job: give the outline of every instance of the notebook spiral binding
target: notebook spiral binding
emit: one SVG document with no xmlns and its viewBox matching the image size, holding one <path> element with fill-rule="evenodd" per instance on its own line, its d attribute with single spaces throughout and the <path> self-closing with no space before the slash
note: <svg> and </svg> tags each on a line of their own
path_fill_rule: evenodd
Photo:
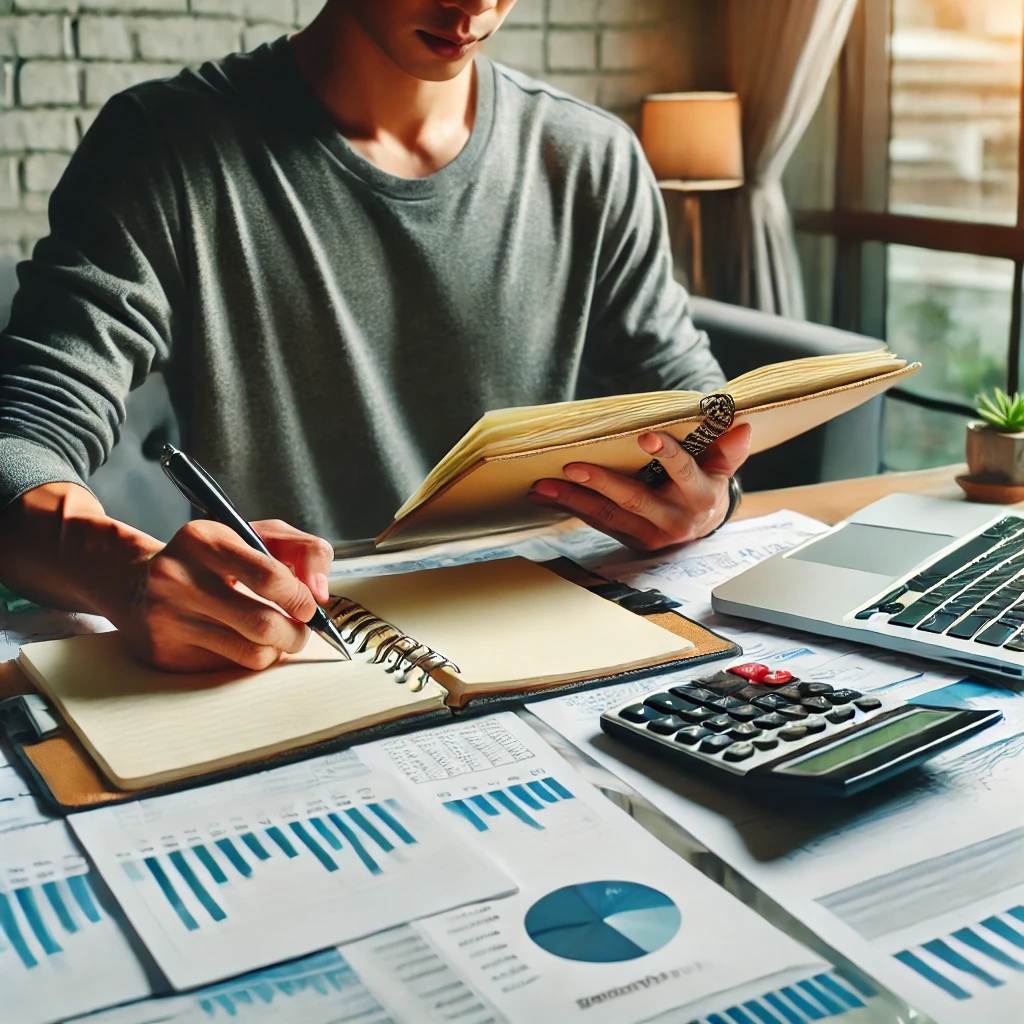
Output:
<svg viewBox="0 0 1024 1024">
<path fill-rule="evenodd" d="M 354 654 L 365 654 L 372 650 L 371 663 L 384 665 L 386 672 L 396 674 L 396 682 L 407 684 L 414 693 L 422 689 L 433 671 L 446 668 L 457 675 L 461 670 L 450 659 L 402 632 L 361 605 L 345 597 L 333 598 L 326 608 L 327 613 L 341 633 L 343 642 L 354 646 Z M 409 679 L 414 671 L 418 673 L 417 678 Z"/>
</svg>

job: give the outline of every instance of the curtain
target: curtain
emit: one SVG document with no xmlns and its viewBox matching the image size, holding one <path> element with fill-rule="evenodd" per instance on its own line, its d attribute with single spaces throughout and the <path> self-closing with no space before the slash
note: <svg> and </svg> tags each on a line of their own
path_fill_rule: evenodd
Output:
<svg viewBox="0 0 1024 1024">
<path fill-rule="evenodd" d="M 802 280 L 790 216 L 782 188 L 782 173 L 817 108 L 846 37 L 858 0 L 730 0 L 728 11 L 728 53 L 732 86 L 740 96 L 743 113 L 745 185 L 735 193 L 722 193 L 705 206 L 705 259 L 711 294 L 718 298 L 790 317 L 804 318 L 805 310 Z"/>
</svg>

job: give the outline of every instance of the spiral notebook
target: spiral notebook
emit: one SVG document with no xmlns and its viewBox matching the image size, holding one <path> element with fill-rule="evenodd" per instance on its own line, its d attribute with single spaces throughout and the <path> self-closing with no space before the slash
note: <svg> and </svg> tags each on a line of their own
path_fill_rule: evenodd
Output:
<svg viewBox="0 0 1024 1024">
<path fill-rule="evenodd" d="M 177 675 L 146 668 L 131 658 L 116 632 L 24 645 L 18 663 L 73 732 L 107 780 L 120 790 L 135 791 L 212 773 L 345 737 L 372 734 L 423 718 L 494 706 L 505 700 L 581 686 L 686 661 L 695 663 L 738 650 L 734 645 L 654 603 L 653 615 L 638 614 L 522 557 L 381 577 L 342 581 L 327 610 L 351 646 L 352 660 L 344 660 L 315 636 L 301 655 L 257 674 L 243 671 Z M 599 586 L 621 587 L 591 576 Z M 46 776 L 35 757 L 34 770 Z"/>
</svg>

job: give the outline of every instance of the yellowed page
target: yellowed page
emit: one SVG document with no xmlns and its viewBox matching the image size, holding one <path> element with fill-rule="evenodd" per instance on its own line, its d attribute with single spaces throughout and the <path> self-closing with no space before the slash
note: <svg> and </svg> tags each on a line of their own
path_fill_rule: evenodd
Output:
<svg viewBox="0 0 1024 1024">
<path fill-rule="evenodd" d="M 527 560 L 514 558 L 393 576 L 336 581 L 331 592 L 349 598 L 454 662 L 460 670 L 454 674 L 464 690 L 491 691 L 518 689 L 534 683 L 592 678 L 657 663 L 692 650 L 695 645 Z"/>
<path fill-rule="evenodd" d="M 661 392 L 621 395 L 546 405 L 496 410 L 486 413 L 432 470 L 414 494 L 403 504 L 394 517 L 400 519 L 429 498 L 479 459 L 517 453 L 549 446 L 574 443 L 690 416 L 699 410 L 700 393 L 684 391 Z M 802 358 L 760 367 L 730 381 L 721 389 L 732 395 L 739 410 L 812 395 L 903 367 L 906 363 L 881 345 L 877 350 Z"/>
<path fill-rule="evenodd" d="M 446 691 L 433 682 L 415 694 L 377 666 L 361 660 L 345 661 L 315 634 L 301 656 L 261 672 L 231 671 L 184 675 L 161 672 L 142 665 L 130 656 L 116 631 L 22 646 L 19 662 L 46 695 L 53 700 L 106 775 L 116 785 L 124 789 L 143 788 L 284 751 L 415 712 L 443 706 Z"/>
</svg>

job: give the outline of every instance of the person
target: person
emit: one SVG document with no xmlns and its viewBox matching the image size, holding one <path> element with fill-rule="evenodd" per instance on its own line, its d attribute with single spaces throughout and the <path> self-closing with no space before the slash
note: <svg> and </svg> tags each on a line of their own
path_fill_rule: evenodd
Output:
<svg viewBox="0 0 1024 1024">
<path fill-rule="evenodd" d="M 19 268 L 19 287 L 0 349 L 0 579 L 14 591 L 47 605 L 102 613 L 122 631 L 135 655 L 160 668 L 189 671 L 236 665 L 259 669 L 304 646 L 315 600 L 326 600 L 331 541 L 374 535 L 450 446 L 488 409 L 669 388 L 713 389 L 723 378 L 673 276 L 660 195 L 635 136 L 615 117 L 491 61 L 479 52 L 516 0 L 330 0 L 313 22 L 292 37 L 118 94 L 100 112 L 51 197 L 49 234 Z M 165 374 L 185 447 L 216 477 L 260 532 L 274 558 L 256 553 L 224 526 L 197 519 L 164 544 L 109 516 L 84 484 L 116 443 L 126 393 L 157 369 Z M 658 490 L 596 466 L 567 465 L 563 478 L 537 481 L 531 500 L 561 506 L 643 551 L 687 541 L 716 529 L 727 513 L 729 480 L 745 458 L 749 435 L 741 428 L 720 439 L 698 465 L 668 434 L 645 434 L 638 442 L 670 475 Z"/>
</svg>

